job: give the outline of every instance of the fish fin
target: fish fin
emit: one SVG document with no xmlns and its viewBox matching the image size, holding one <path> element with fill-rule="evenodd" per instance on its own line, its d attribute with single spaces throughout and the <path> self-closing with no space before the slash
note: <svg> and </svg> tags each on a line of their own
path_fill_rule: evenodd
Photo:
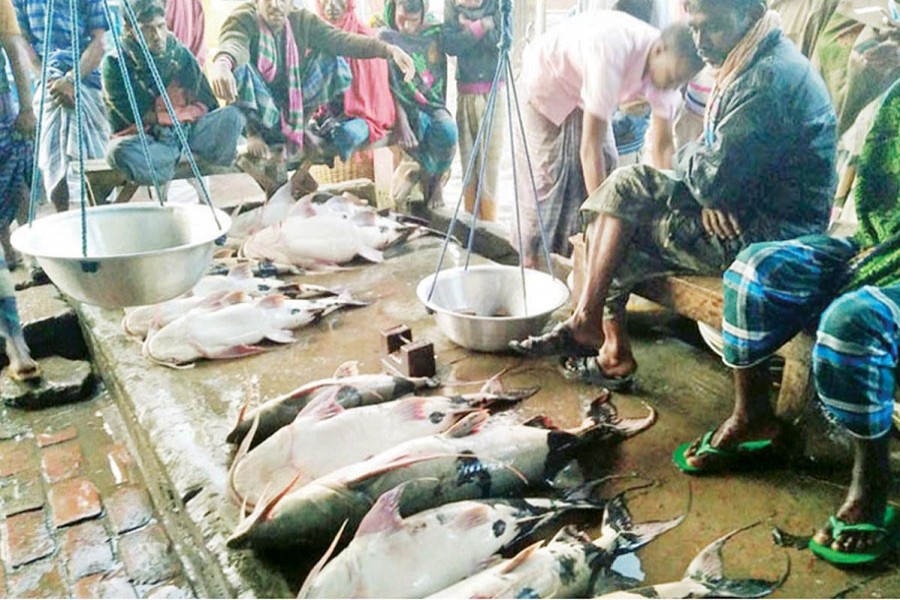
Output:
<svg viewBox="0 0 900 600">
<path fill-rule="evenodd" d="M 329 560 L 334 552 L 349 522 L 349 519 L 345 519 L 331 543 L 322 556 L 311 569 L 303 583 L 296 597 L 300 599 L 309 597 L 309 592 L 312 584 Z"/>
<path fill-rule="evenodd" d="M 694 558 L 686 570 L 684 578 L 700 584 L 710 590 L 710 597 L 731 598 L 758 598 L 770 594 L 784 582 L 790 570 L 790 557 L 785 553 L 786 567 L 782 575 L 775 581 L 769 581 L 761 579 L 730 579 L 725 576 L 722 550 L 727 541 L 738 533 L 756 526 L 758 522 L 747 526 L 735 529 L 711 543 Z"/>
<path fill-rule="evenodd" d="M 428 416 L 426 409 L 428 399 L 423 397 L 412 398 L 401 401 L 400 408 L 401 408 L 400 415 L 402 419 L 412 421 L 425 420 Z"/>
<path fill-rule="evenodd" d="M 478 410 L 465 416 L 450 427 L 442 434 L 453 438 L 465 437 L 477 433 L 489 417 L 489 412 L 485 410 Z"/>
<path fill-rule="evenodd" d="M 489 521 L 489 509 L 486 505 L 478 504 L 458 515 L 454 520 L 451 526 L 462 531 L 473 529 L 486 523 Z"/>
<path fill-rule="evenodd" d="M 283 306 L 286 298 L 283 294 L 273 294 L 272 295 L 268 295 L 261 298 L 256 302 L 257 306 L 264 308 L 279 308 Z"/>
<path fill-rule="evenodd" d="M 242 497 L 238 492 L 235 483 L 234 476 L 238 465 L 247 455 L 259 425 L 260 413 L 256 413 L 250 429 L 238 448 L 228 473 L 227 484 L 227 493 L 231 500 L 240 505 L 246 508 L 246 498 Z M 242 514 L 245 514 L 245 508 L 242 508 Z"/>
<path fill-rule="evenodd" d="M 237 440 L 238 432 L 244 420 L 248 409 L 250 405 L 254 400 L 258 401 L 259 397 L 258 377 L 253 376 L 251 383 L 247 390 L 246 397 L 244 402 L 239 410 L 234 427 L 225 440 L 230 443 Z M 253 419 L 258 422 L 258 418 Z"/>
<path fill-rule="evenodd" d="M 309 195 L 307 195 L 295 202 L 291 207 L 287 213 L 285 220 L 289 218 L 310 218 L 316 216 L 317 212 L 313 203 L 309 197 Z"/>
<path fill-rule="evenodd" d="M 297 481 L 302 477 L 302 473 L 298 473 L 282 490 L 271 497 L 267 498 L 268 485 L 260 496 L 259 502 L 255 505 L 252 512 L 241 520 L 232 534 L 226 541 L 226 545 L 231 548 L 243 547 L 251 537 L 253 530 L 257 523 L 266 519 L 276 505 L 287 495 L 292 491 Z"/>
<path fill-rule="evenodd" d="M 479 561 L 476 567 L 476 573 L 482 571 L 489 569 L 498 565 L 506 560 L 502 555 L 498 554 L 494 554 L 490 556 Z"/>
<path fill-rule="evenodd" d="M 372 477 L 417 463 L 444 458 L 457 455 L 442 453 L 440 454 L 431 454 L 420 456 L 413 456 L 405 455 L 397 457 L 387 463 L 360 474 L 353 478 L 344 482 L 348 488 L 352 488 L 356 485 L 367 480 Z"/>
<path fill-rule="evenodd" d="M 364 247 L 357 250 L 358 255 L 367 260 L 374 263 L 379 263 L 384 261 L 383 254 L 381 251 L 374 248 Z"/>
<path fill-rule="evenodd" d="M 230 278 L 241 280 L 245 279 L 249 279 L 253 277 L 251 264 L 248 262 L 243 262 L 235 265 L 230 269 L 227 276 Z"/>
<path fill-rule="evenodd" d="M 507 562 L 500 571 L 503 575 L 510 573 L 519 567 L 529 559 L 533 553 L 543 545 L 544 541 L 538 541 L 527 547 L 510 559 Z"/>
<path fill-rule="evenodd" d="M 359 376 L 359 368 L 360 361 L 348 361 L 341 364 L 335 371 L 332 377 L 336 379 L 343 378 L 354 377 Z"/>
<path fill-rule="evenodd" d="M 215 359 L 226 359 L 239 358 L 265 352 L 267 348 L 251 345 L 242 344 L 233 346 L 214 352 L 205 355 L 206 358 Z"/>
<path fill-rule="evenodd" d="M 298 413 L 297 417 L 308 417 L 317 420 L 325 420 L 333 417 L 345 411 L 345 410 L 337 401 L 340 391 L 344 387 L 338 387 L 324 395 L 318 395 L 311 401 Z"/>
<path fill-rule="evenodd" d="M 382 494 L 365 516 L 358 527 L 355 538 L 380 532 L 393 531 L 400 529 L 403 524 L 399 509 L 399 504 L 405 485 L 401 484 Z"/>
<path fill-rule="evenodd" d="M 551 418 L 545 415 L 537 415 L 526 420 L 522 425 L 524 426 L 550 430 L 557 430 L 559 429 L 554 423 Z"/>
<path fill-rule="evenodd" d="M 264 338 L 277 343 L 286 344 L 293 343 L 296 339 L 293 333 L 289 330 L 282 329 L 267 333 Z"/>
<path fill-rule="evenodd" d="M 685 514 L 667 521 L 657 521 L 635 524 L 625 502 L 624 494 L 619 494 L 607 503 L 604 514 L 601 530 L 605 532 L 610 529 L 616 535 L 618 542 L 614 551 L 617 555 L 636 551 L 657 537 L 680 524 L 684 520 Z"/>
<path fill-rule="evenodd" d="M 511 367 L 506 367 L 486 380 L 480 389 L 480 393 L 502 395 L 504 391 L 504 388 L 501 377 L 509 371 Z"/>
</svg>

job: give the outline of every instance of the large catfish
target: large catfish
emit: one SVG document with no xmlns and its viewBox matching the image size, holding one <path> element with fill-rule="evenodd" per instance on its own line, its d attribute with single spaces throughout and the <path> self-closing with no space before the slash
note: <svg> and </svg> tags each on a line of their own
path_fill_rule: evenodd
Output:
<svg viewBox="0 0 900 600">
<path fill-rule="evenodd" d="M 583 533 L 569 527 L 565 528 L 546 545 L 537 544 L 524 550 L 516 556 L 430 596 L 432 598 L 570 598 L 589 597 L 594 579 L 619 555 L 636 551 L 663 533 L 680 524 L 684 516 L 668 521 L 634 524 L 623 498 L 620 494 L 606 505 L 600 537 L 592 541 Z"/>
<path fill-rule="evenodd" d="M 597 597 L 602 598 L 644 599 L 649 598 L 759 598 L 770 594 L 783 583 L 789 572 L 789 561 L 781 577 L 774 581 L 758 579 L 730 579 L 725 576 L 722 555 L 722 550 L 726 542 L 736 534 L 748 528 L 744 527 L 734 530 L 710 544 L 695 557 L 688 567 L 682 580 L 673 582 L 608 593 Z"/>
<path fill-rule="evenodd" d="M 255 345 L 267 339 L 281 344 L 292 343 L 295 339 L 292 330 L 308 325 L 326 313 L 356 301 L 344 301 L 340 298 L 315 300 L 290 300 L 280 295 L 271 295 L 255 300 L 233 304 L 213 310 L 195 310 L 179 317 L 159 330 L 150 333 L 144 343 L 143 352 L 148 359 L 165 366 L 176 366 L 194 362 L 201 359 L 221 359 L 242 357 L 263 352 L 265 348 Z"/>
<path fill-rule="evenodd" d="M 229 476 L 230 492 L 234 499 L 252 508 L 260 499 L 264 489 L 282 490 L 289 485 L 297 488 L 347 465 L 362 461 L 405 441 L 445 431 L 466 415 L 498 403 L 506 404 L 524 399 L 538 390 L 532 389 L 505 396 L 484 392 L 455 397 L 436 396 L 408 398 L 346 410 L 335 401 L 340 389 L 307 405 L 290 425 L 283 427 L 248 453 L 249 439 L 237 454 Z"/>
<path fill-rule="evenodd" d="M 608 402 L 609 392 L 605 391 L 592 405 L 591 416 L 578 428 L 570 430 L 498 423 L 482 428 L 478 415 L 470 415 L 443 434 L 420 438 L 401 444 L 366 461 L 346 467 L 289 493 L 281 493 L 268 502 L 260 502 L 252 514 L 240 523 L 229 541 L 231 546 L 286 547 L 299 545 L 322 546 L 329 542 L 346 519 L 353 531 L 379 496 L 401 483 L 410 482 L 401 502 L 401 512 L 407 515 L 452 501 L 518 495 L 530 486 L 551 484 L 586 445 L 616 442 L 645 430 L 655 421 L 656 414 L 651 408 L 645 417 L 632 419 L 619 418 L 613 406 Z"/>
<path fill-rule="evenodd" d="M 363 520 L 350 544 L 325 565 L 329 552 L 310 573 L 299 594 L 300 598 L 420 598 L 440 590 L 480 571 L 500 559 L 497 553 L 528 536 L 538 527 L 563 513 L 575 510 L 602 510 L 603 502 L 558 500 L 547 498 L 473 500 L 454 502 L 421 512 L 404 519 L 400 516 L 399 505 L 404 485 L 383 494 Z"/>
<path fill-rule="evenodd" d="M 319 397 L 329 396 L 337 392 L 334 400 L 344 408 L 350 408 L 389 401 L 419 390 L 436 388 L 440 384 L 435 378 L 418 377 L 410 378 L 397 375 L 381 374 L 359 374 L 356 362 L 342 364 L 331 378 L 312 381 L 284 394 L 269 400 L 252 410 L 240 413 L 238 422 L 225 440 L 230 443 L 240 444 L 250 431 L 253 424 L 258 423 L 248 448 L 253 448 L 282 427 L 290 424 L 307 404 Z"/>
</svg>

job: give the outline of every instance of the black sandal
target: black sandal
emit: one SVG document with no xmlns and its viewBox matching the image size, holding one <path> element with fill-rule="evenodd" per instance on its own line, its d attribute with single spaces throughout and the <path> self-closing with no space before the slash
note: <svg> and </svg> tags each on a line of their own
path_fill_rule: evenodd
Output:
<svg viewBox="0 0 900 600">
<path fill-rule="evenodd" d="M 509 348 L 513 351 L 524 356 L 535 357 L 568 356 L 579 357 L 593 357 L 597 355 L 597 349 L 577 343 L 570 329 L 563 323 L 559 323 L 549 332 L 539 336 L 531 336 L 521 341 L 514 340 L 509 342 Z"/>
</svg>

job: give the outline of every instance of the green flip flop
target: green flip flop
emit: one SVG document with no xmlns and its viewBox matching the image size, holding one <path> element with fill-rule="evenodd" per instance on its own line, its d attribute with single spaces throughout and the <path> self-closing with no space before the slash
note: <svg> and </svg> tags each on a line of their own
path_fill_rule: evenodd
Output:
<svg viewBox="0 0 900 600">
<path fill-rule="evenodd" d="M 713 447 L 711 442 L 716 430 L 709 430 L 701 436 L 700 444 L 693 456 L 715 455 L 720 457 L 716 466 L 702 468 L 693 466 L 688 463 L 686 453 L 694 442 L 689 442 L 679 445 L 673 453 L 673 462 L 683 473 L 694 474 L 720 472 L 748 466 L 761 454 L 768 454 L 773 447 L 772 439 L 748 441 L 739 444 L 734 448 L 724 449 Z"/>
<path fill-rule="evenodd" d="M 873 563 L 894 548 L 900 539 L 900 515 L 890 504 L 885 511 L 881 526 L 871 523 L 848 524 L 835 516 L 831 516 L 829 520 L 832 527 L 832 539 L 839 537 L 843 532 L 871 532 L 884 534 L 882 540 L 873 546 L 861 552 L 848 552 L 836 551 L 828 545 L 822 545 L 810 539 L 808 547 L 815 555 L 835 565 L 842 566 L 859 566 Z"/>
</svg>

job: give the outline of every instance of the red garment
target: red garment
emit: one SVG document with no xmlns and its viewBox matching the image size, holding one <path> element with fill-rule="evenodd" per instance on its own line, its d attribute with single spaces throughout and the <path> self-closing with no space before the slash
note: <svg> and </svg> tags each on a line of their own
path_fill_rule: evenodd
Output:
<svg viewBox="0 0 900 600">
<path fill-rule="evenodd" d="M 347 117 L 361 118 L 367 122 L 369 129 L 369 143 L 374 142 L 384 137 L 388 130 L 393 126 L 395 118 L 395 107 L 389 85 L 389 73 L 387 61 L 383 59 L 361 59 L 347 58 L 353 78 L 351 86 L 344 94 L 344 112 Z M 358 22 L 355 9 L 355 0 L 348 0 L 344 14 L 337 21 L 328 21 L 323 9 L 323 0 L 316 0 L 318 15 L 338 28 L 350 32 L 374 37 L 374 31 Z"/>
<path fill-rule="evenodd" d="M 182 44 L 187 47 L 197 59 L 201 67 L 204 66 L 207 54 L 207 48 L 204 37 L 205 29 L 205 18 L 201 0 L 167 0 L 165 8 L 167 27 Z"/>
</svg>

